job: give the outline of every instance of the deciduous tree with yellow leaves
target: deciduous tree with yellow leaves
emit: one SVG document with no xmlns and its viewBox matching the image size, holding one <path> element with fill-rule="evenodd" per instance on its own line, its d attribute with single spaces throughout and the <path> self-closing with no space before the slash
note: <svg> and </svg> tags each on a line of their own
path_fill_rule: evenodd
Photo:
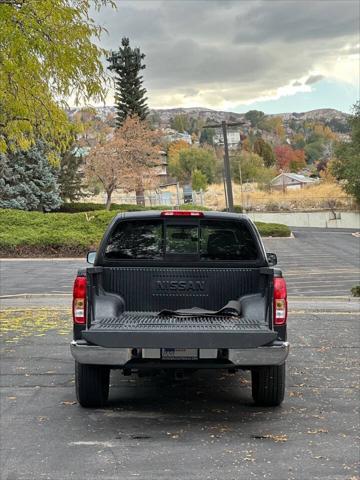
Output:
<svg viewBox="0 0 360 480">
<path fill-rule="evenodd" d="M 57 151 L 65 150 L 73 137 L 72 126 L 64 109 L 66 98 L 72 97 L 76 103 L 81 100 L 85 102 L 91 99 L 100 100 L 104 98 L 104 88 L 105 76 L 101 58 L 103 51 L 94 42 L 93 38 L 99 38 L 102 30 L 90 16 L 90 7 L 99 8 L 106 3 L 116 5 L 112 0 L 1 0 L 0 5 L 0 152 L 4 153 L 21 149 L 26 151 L 39 137 Z"/>
</svg>

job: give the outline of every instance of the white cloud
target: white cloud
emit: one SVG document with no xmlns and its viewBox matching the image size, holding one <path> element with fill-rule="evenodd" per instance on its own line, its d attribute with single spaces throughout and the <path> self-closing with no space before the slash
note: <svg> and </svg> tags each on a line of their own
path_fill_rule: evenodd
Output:
<svg viewBox="0 0 360 480">
<path fill-rule="evenodd" d="M 307 2 L 285 0 L 276 2 L 256 0 L 244 1 L 221 0 L 189 1 L 178 0 L 152 1 L 120 0 L 118 4 L 118 11 L 114 12 L 107 8 L 93 15 L 108 30 L 110 35 L 103 37 L 102 46 L 114 49 L 118 47 L 123 36 L 129 36 L 132 45 L 139 46 L 146 55 L 145 86 L 148 90 L 149 103 L 152 107 L 191 106 L 201 106 L 230 109 L 236 105 L 245 105 L 257 101 L 280 98 L 302 92 L 311 92 L 311 86 L 325 77 L 354 85 L 359 85 L 359 31 L 358 27 L 359 5 L 358 1 L 330 1 L 314 0 Z M 111 92 L 107 100 L 113 104 Z"/>
</svg>

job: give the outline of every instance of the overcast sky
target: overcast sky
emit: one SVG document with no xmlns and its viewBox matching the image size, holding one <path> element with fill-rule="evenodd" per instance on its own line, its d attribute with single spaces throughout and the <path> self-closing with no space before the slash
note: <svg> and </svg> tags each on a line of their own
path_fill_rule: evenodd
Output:
<svg viewBox="0 0 360 480">
<path fill-rule="evenodd" d="M 117 0 L 117 11 L 106 8 L 94 14 L 95 20 L 109 31 L 102 36 L 101 47 L 117 50 L 123 36 L 129 36 L 132 46 L 138 46 L 146 55 L 144 77 L 144 84 L 148 91 L 149 105 L 154 108 L 191 107 L 197 106 L 243 112 L 255 107 L 269 113 L 277 113 L 285 111 L 303 111 L 315 108 L 337 108 L 347 112 L 359 97 L 359 21 L 360 2 L 349 0 L 250 0 Z M 113 104 L 113 92 L 109 92 L 108 104 Z"/>
</svg>

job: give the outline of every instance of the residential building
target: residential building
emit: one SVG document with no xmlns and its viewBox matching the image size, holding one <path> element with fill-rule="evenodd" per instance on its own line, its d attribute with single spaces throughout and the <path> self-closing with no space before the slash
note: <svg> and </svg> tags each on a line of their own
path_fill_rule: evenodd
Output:
<svg viewBox="0 0 360 480">
<path fill-rule="evenodd" d="M 282 190 L 293 189 L 300 189 L 306 186 L 313 184 L 318 181 L 314 179 L 303 175 L 293 173 L 289 173 L 283 172 L 273 179 L 271 180 L 270 185 L 272 189 Z"/>
</svg>

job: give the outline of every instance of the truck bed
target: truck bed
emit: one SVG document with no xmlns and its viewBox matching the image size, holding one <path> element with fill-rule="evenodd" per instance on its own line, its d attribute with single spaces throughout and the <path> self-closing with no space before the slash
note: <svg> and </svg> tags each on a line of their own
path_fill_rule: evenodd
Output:
<svg viewBox="0 0 360 480">
<path fill-rule="evenodd" d="M 258 320 L 244 317 L 220 316 L 205 317 L 197 316 L 182 317 L 172 316 L 159 316 L 152 312 L 125 312 L 116 317 L 107 317 L 98 319 L 89 329 L 83 332 L 83 338 L 90 343 L 104 347 L 151 348 L 201 348 L 205 349 L 216 348 L 252 348 L 268 344 L 276 339 L 277 334 L 264 323 L 264 319 Z"/>
</svg>

